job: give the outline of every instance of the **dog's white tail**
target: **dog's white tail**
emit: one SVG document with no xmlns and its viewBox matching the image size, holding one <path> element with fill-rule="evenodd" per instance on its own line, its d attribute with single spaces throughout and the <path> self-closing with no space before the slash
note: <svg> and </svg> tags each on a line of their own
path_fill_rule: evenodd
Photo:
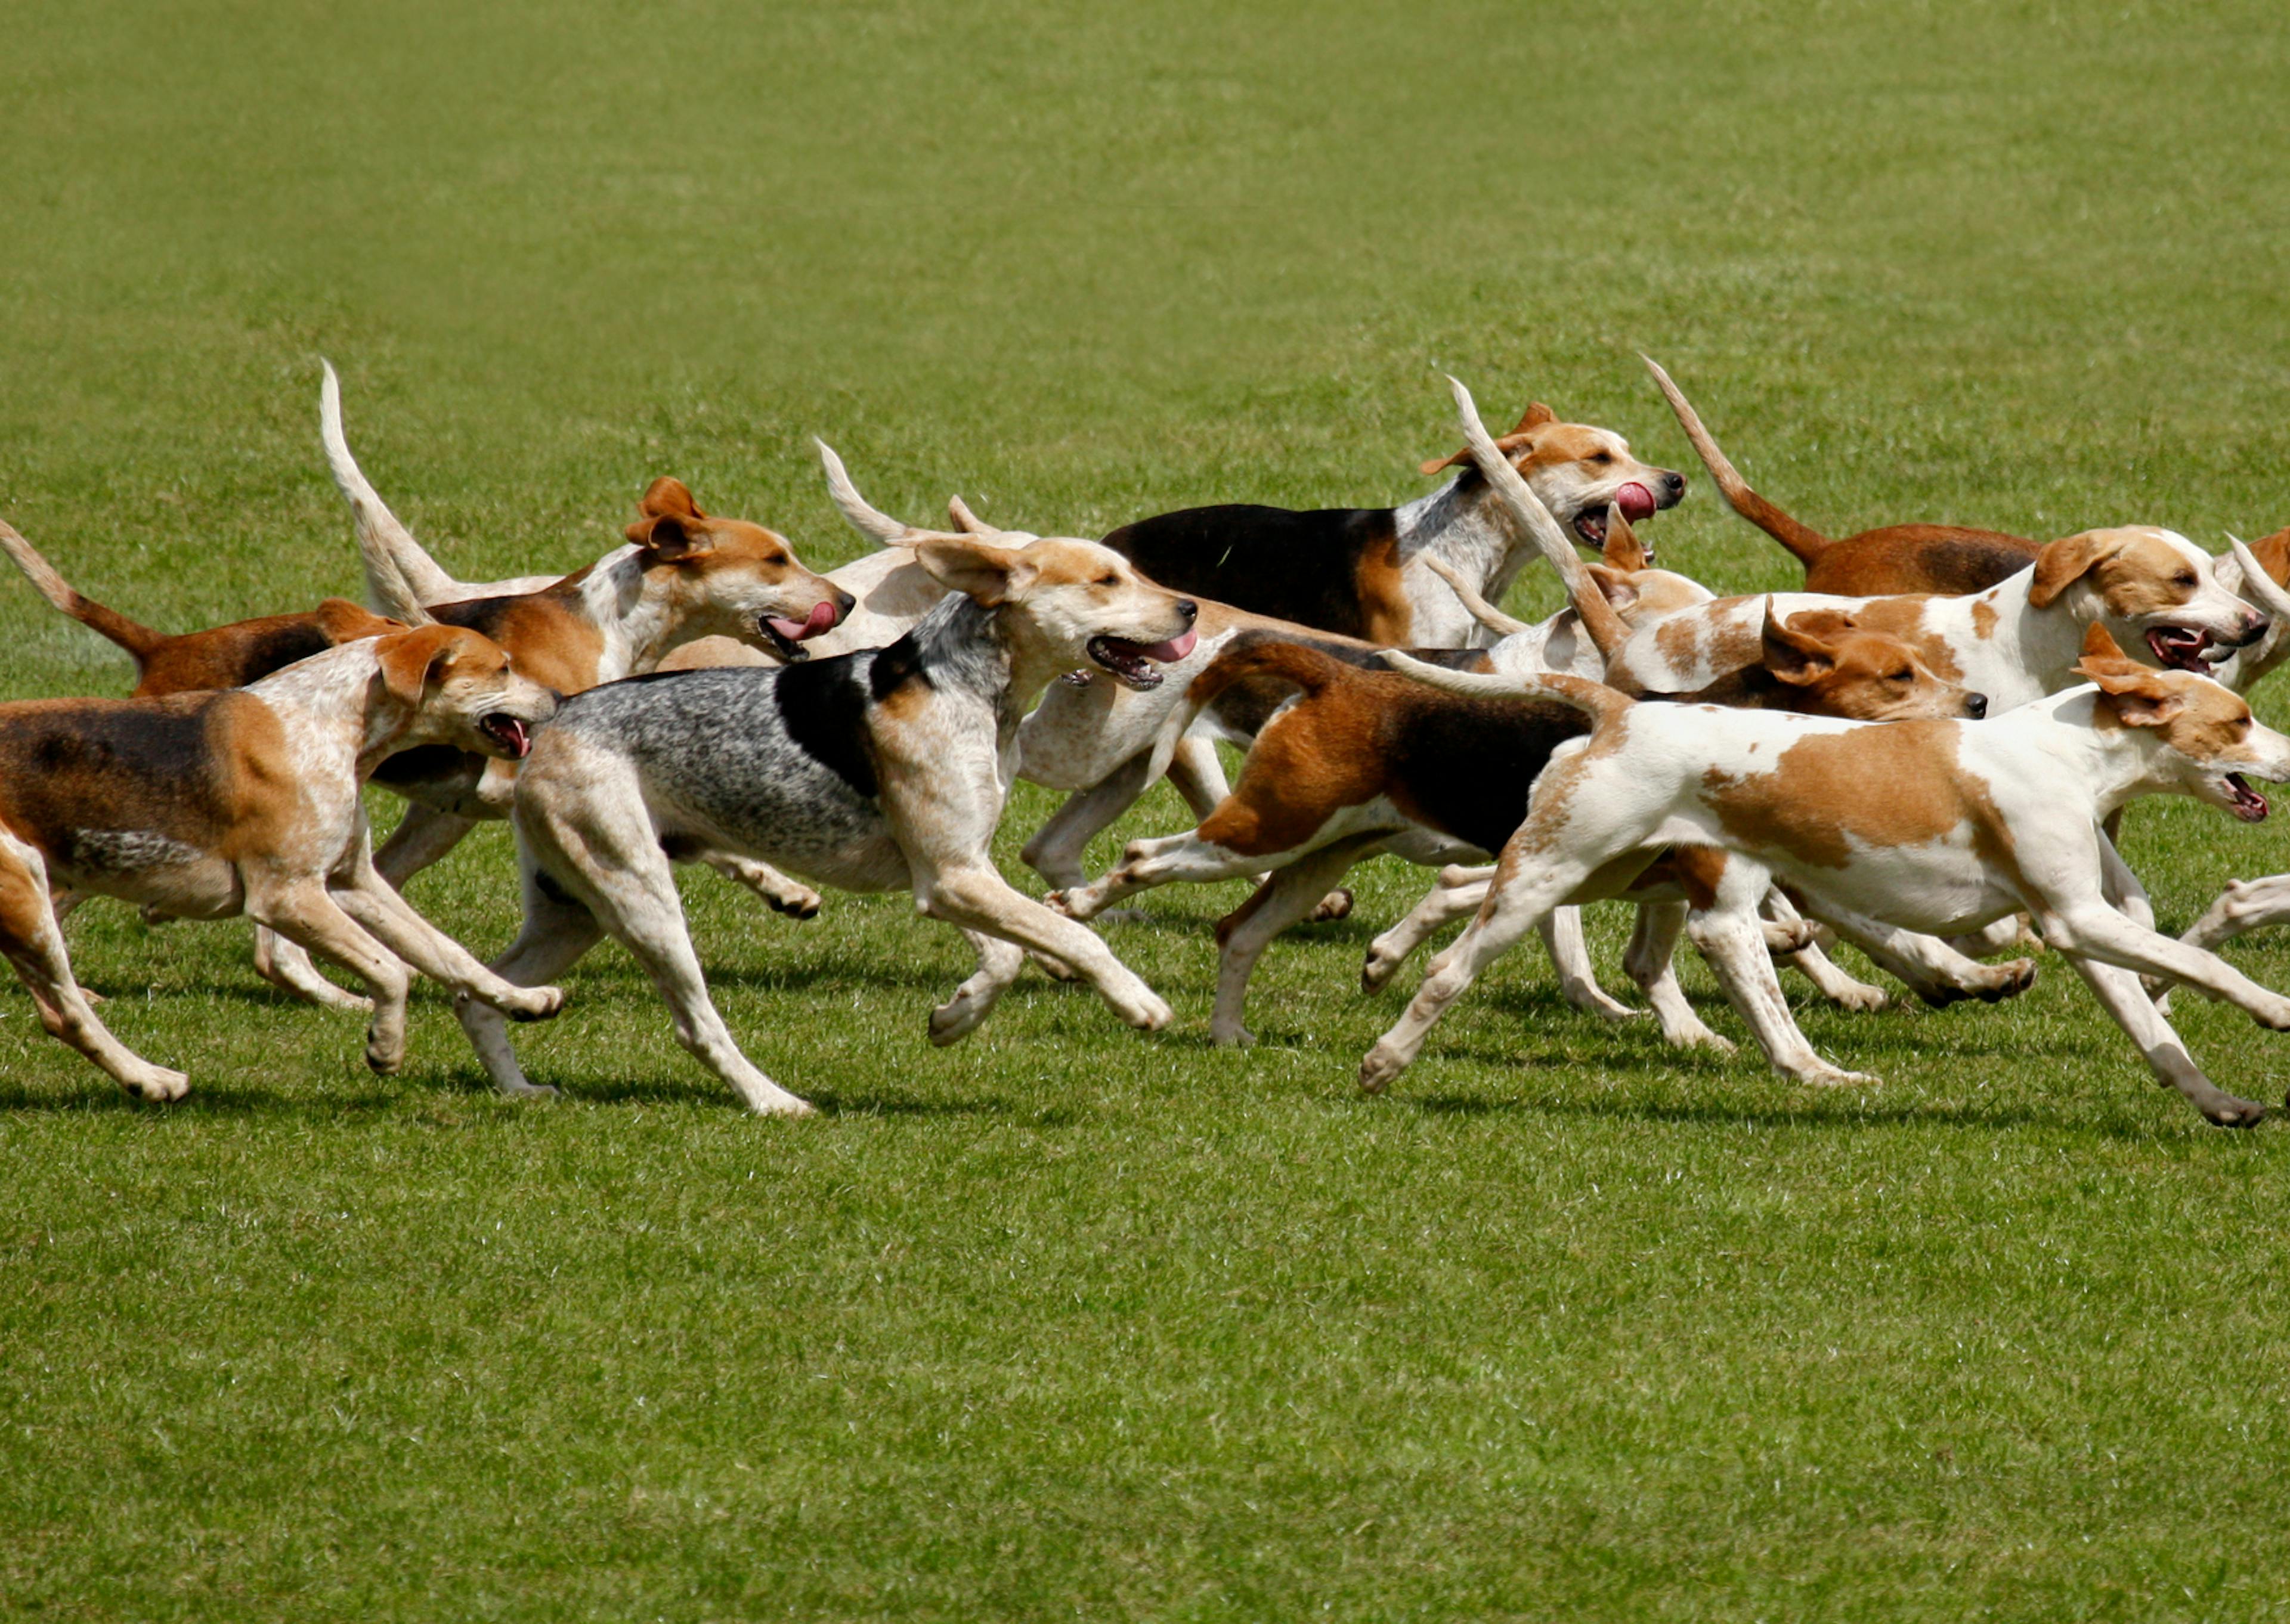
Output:
<svg viewBox="0 0 2290 1624">
<path fill-rule="evenodd" d="M 369 608 L 413 625 L 424 604 L 454 601 L 468 595 L 432 558 L 383 502 L 359 469 L 344 436 L 338 377 L 330 362 L 322 359 L 321 427 L 330 472 L 351 508 L 365 577 Z"/>
<path fill-rule="evenodd" d="M 1553 673 L 1493 675 L 1460 671 L 1422 661 L 1397 650 L 1381 651 L 1380 658 L 1395 671 L 1433 688 L 1469 698 L 1538 699 L 1564 703 L 1590 714 L 1596 723 L 1626 713 L 1635 702 L 1628 696 L 1604 684 L 1570 675 Z"/>
<path fill-rule="evenodd" d="M 1491 604 L 1451 564 L 1426 552 L 1421 562 L 1445 582 L 1476 620 L 1500 636 L 1509 636 L 1531 629 L 1526 624 L 1511 617 Z"/>
<path fill-rule="evenodd" d="M 2220 583 L 2262 609 L 2270 617 L 2271 624 L 2257 643 L 2235 655 L 2227 684 L 2238 692 L 2246 692 L 2280 660 L 2290 640 L 2290 593 L 2275 581 L 2239 538 L 2228 534 L 2231 558 L 2239 570 L 2239 581 Z"/>
<path fill-rule="evenodd" d="M 861 533 L 885 546 L 911 547 L 938 532 L 921 531 L 874 508 L 859 494 L 838 455 L 822 439 L 816 439 L 831 497 L 845 519 Z"/>
<path fill-rule="evenodd" d="M 1451 375 L 1448 380 L 1469 449 L 1474 461 L 1501 500 L 1526 532 L 1565 584 L 1571 603 L 1596 647 L 1609 659 L 1630 638 L 1629 629 L 1606 599 L 1562 529 L 1485 428 L 1468 388 Z"/>
</svg>

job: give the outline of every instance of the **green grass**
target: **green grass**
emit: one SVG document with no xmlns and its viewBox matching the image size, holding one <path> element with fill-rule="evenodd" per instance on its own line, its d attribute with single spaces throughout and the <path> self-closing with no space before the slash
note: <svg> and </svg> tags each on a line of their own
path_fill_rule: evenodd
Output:
<svg viewBox="0 0 2290 1624">
<path fill-rule="evenodd" d="M 243 926 L 146 927 L 108 904 L 74 921 L 76 960 L 129 1044 L 195 1076 L 183 1106 L 136 1109 L 0 993 L 0 1608 L 55 1618 L 2260 1619 L 2290 1617 L 2290 1264 L 2283 1129 L 2220 1134 L 2164 1093 L 2068 974 L 2004 1008 L 1801 1016 L 1815 1044 L 1885 1085 L 1816 1093 L 1557 1007 L 1534 956 L 1516 956 L 1447 1020 L 1392 1100 L 1357 1098 L 1352 1068 L 1398 1004 L 1355 991 L 1360 950 L 1422 884 L 1389 863 L 1361 871 L 1358 915 L 1277 945 L 1258 975 L 1253 1053 L 1207 1047 L 1212 921 L 1238 891 L 1165 892 L 1108 938 L 1179 1010 L 1172 1032 L 1137 1038 L 1086 995 L 1029 979 L 966 1046 L 931 1050 L 923 1014 L 965 971 L 963 944 L 894 899 L 844 899 L 795 926 L 701 876 L 686 891 L 717 1001 L 760 1063 L 829 1110 L 797 1126 L 753 1123 L 685 1057 L 625 955 L 595 954 L 524 1054 L 567 1099 L 521 1108 L 492 1100 L 442 999 L 423 994 L 403 1076 L 364 1074 L 354 1021 L 283 1003 L 252 976 Z M 2119 520 L 2254 535 L 2290 519 L 2283 22 L 2272 5 L 1018 6 L 18 6 L 1 28 L 0 509 L 93 596 L 179 628 L 355 590 L 353 550 L 315 445 L 316 356 L 343 367 L 352 437 L 376 484 L 452 567 L 481 577 L 594 557 L 658 473 L 786 532 L 813 563 L 853 557 L 807 449 L 823 433 L 879 504 L 919 516 L 959 488 L 996 519 L 1082 533 L 1190 500 L 1390 501 L 1454 438 L 1437 369 L 1463 374 L 1492 417 L 1534 396 L 1692 467 L 1632 351 L 1664 358 L 1760 487 L 1818 525 L 1933 517 L 2051 534 Z M 2290 868 L 2278 836 L 2182 804 L 2134 812 L 2129 852 L 2175 927 L 2232 876 Z M 0 580 L 8 696 L 121 692 L 125 661 Z M 1725 589 L 1789 585 L 1794 570 L 1698 484 L 1656 532 L 1669 558 Z M 507 838 L 490 829 L 413 888 L 426 910 L 483 952 L 513 932 Z M 2181 1028 L 2222 1083 L 2270 1100 L 2290 1084 L 2290 1047 L 2224 1009 L 2182 998 Z M 2270 985 L 2290 985 L 2290 943 L 2254 939 L 2232 956 Z M 1165 790 L 1101 845 L 1181 822 Z M 1052 804 L 1019 794 L 1007 852 Z M 1688 988 L 1739 1036 L 1697 963 Z"/>
</svg>

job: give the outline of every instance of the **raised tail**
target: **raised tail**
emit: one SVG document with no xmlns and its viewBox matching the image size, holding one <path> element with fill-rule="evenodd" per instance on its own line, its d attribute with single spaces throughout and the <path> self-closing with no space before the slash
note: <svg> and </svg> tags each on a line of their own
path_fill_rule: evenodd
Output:
<svg viewBox="0 0 2290 1624">
<path fill-rule="evenodd" d="M 1570 540 L 1485 428 L 1468 388 L 1451 375 L 1448 380 L 1470 456 L 1498 498 L 1526 532 L 1565 584 L 1572 604 L 1594 645 L 1609 660 L 1628 642 L 1631 632 L 1595 581 Z"/>
<path fill-rule="evenodd" d="M 445 572 L 386 506 L 363 474 L 348 446 L 343 428 L 338 378 L 330 362 L 322 361 L 321 428 L 331 475 L 352 509 L 365 580 L 368 605 L 378 612 L 414 624 L 419 612 L 425 604 L 455 602 L 469 596 L 461 584 Z"/>
<path fill-rule="evenodd" d="M 1694 409 L 1659 363 L 1642 355 L 1641 358 L 1731 508 L 1741 516 L 1766 532 L 1809 567 L 1831 543 L 1830 539 L 1809 528 L 1759 495 L 1743 480 L 1705 428 Z"/>
<path fill-rule="evenodd" d="M 1536 699 L 1563 703 L 1590 714 L 1596 724 L 1627 712 L 1634 703 L 1630 697 L 1604 684 L 1565 674 L 1488 675 L 1458 670 L 1424 661 L 1397 650 L 1386 650 L 1380 656 L 1393 670 L 1433 688 L 1469 698 Z"/>
<path fill-rule="evenodd" d="M 13 528 L 0 521 L 0 546 L 52 605 L 125 650 L 136 660 L 139 669 L 156 649 L 167 640 L 166 636 L 84 596 L 64 581 L 52 565 Z"/>
</svg>

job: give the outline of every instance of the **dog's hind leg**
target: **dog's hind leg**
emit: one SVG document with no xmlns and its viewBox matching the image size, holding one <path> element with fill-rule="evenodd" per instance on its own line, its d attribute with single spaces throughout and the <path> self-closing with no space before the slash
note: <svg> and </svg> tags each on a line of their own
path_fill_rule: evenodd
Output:
<svg viewBox="0 0 2290 1624">
<path fill-rule="evenodd" d="M 1888 998 L 1883 990 L 1848 975 L 1830 959 L 1816 939 L 1792 949 L 1782 949 L 1789 960 L 1826 997 L 1843 1007 L 1865 1012 L 1884 1009 Z M 1771 888 L 1760 904 L 1760 915 L 1780 925 L 1810 928 L 1796 908 L 1778 888 Z"/>
<path fill-rule="evenodd" d="M 1405 917 L 1371 941 L 1362 972 L 1362 991 L 1371 994 L 1380 991 L 1413 952 L 1447 924 L 1477 912 L 1485 899 L 1495 868 L 1491 865 L 1478 868 L 1451 867 L 1441 870 L 1434 886 Z"/>
<path fill-rule="evenodd" d="M 1686 924 L 1690 909 L 1682 900 L 1641 903 L 1624 962 L 1627 971 L 1646 996 L 1658 1020 L 1665 1044 L 1682 1048 L 1707 1048 L 1719 1053 L 1733 1053 L 1735 1045 L 1706 1026 L 1693 1009 L 1677 980 L 1675 965 L 1675 947 Z"/>
<path fill-rule="evenodd" d="M 523 987 L 553 982 L 605 936 L 594 915 L 557 882 L 521 852 L 523 922 L 517 940 L 489 966 L 505 980 Z M 455 1013 L 499 1093 L 512 1097 L 556 1096 L 557 1089 L 532 1083 L 524 1073 L 509 1038 L 508 1020 L 494 1006 L 463 996 L 455 999 Z"/>
<path fill-rule="evenodd" d="M 1812 897 L 1806 901 L 1818 918 L 1830 924 L 1883 970 L 1902 980 L 1925 1003 L 1938 1009 L 1972 996 L 1991 1003 L 2017 996 L 2037 981 L 2037 966 L 2025 957 L 1990 966 L 1967 957 L 1937 938 L 1906 931 L 1837 906 L 1822 897 Z"/>
<path fill-rule="evenodd" d="M 1230 788 L 1213 740 L 1188 733 L 1180 738 L 1165 767 L 1166 776 L 1190 808 L 1197 820 L 1205 819 L 1230 795 Z"/>
<path fill-rule="evenodd" d="M 2064 955 L 2105 1007 L 2139 1048 L 2159 1083 L 2178 1092 L 2208 1120 L 2218 1125 L 2245 1127 L 2255 1125 L 2265 1116 L 2265 1107 L 2219 1090 L 2198 1068 L 2174 1030 L 2148 999 L 2134 973 L 2069 952 Z"/>
<path fill-rule="evenodd" d="M 1359 1081 L 1368 1092 L 1381 1093 L 1418 1054 L 1429 1030 L 1453 1002 L 1469 988 L 1483 971 L 1587 881 L 1594 867 L 1562 852 L 1538 852 L 1533 868 L 1513 860 L 1517 840 L 1506 852 L 1485 902 L 1460 938 L 1433 961 L 1422 983 L 1399 1020 L 1378 1040 L 1360 1063 Z"/>
<path fill-rule="evenodd" d="M 1628 1020 L 1643 1013 L 1609 996 L 1598 984 L 1589 958 L 1580 908 L 1567 905 L 1552 910 L 1538 927 L 1553 965 L 1563 997 L 1573 1008 L 1608 1020 Z"/>
<path fill-rule="evenodd" d="M 1686 926 L 1690 938 L 1709 963 L 1729 998 L 1749 1025 L 1775 1068 L 1802 1083 L 1834 1084 L 1875 1082 L 1874 1076 L 1841 1068 L 1821 1058 L 1799 1030 L 1782 995 L 1757 908 L 1772 879 L 1764 868 L 1737 856 L 1728 862 L 1711 908 L 1693 913 Z"/>
<path fill-rule="evenodd" d="M 147 1061 L 120 1043 L 99 1020 L 76 982 L 46 887 L 44 860 L 35 849 L 0 834 L 0 955 L 7 958 L 30 994 L 44 1029 L 86 1057 L 131 1092 L 145 1100 L 164 1101 L 180 1099 L 188 1090 L 186 1074 Z"/>
<path fill-rule="evenodd" d="M 1215 931 L 1220 951 L 1216 998 L 1211 1023 L 1212 1039 L 1220 1045 L 1249 1045 L 1256 1041 L 1245 1024 L 1246 990 L 1255 964 L 1269 943 L 1289 926 L 1315 915 L 1325 889 L 1357 862 L 1374 853 L 1383 844 L 1381 836 L 1368 836 L 1322 847 L 1273 874 L 1243 906 L 1219 922 Z"/>
<path fill-rule="evenodd" d="M 927 1027 L 931 1042 L 941 1047 L 965 1037 L 981 1023 L 1021 971 L 1027 956 L 1024 951 L 1010 942 L 979 931 L 966 929 L 962 932 L 978 954 L 979 968 L 959 986 L 947 1002 L 933 1010 Z"/>
</svg>

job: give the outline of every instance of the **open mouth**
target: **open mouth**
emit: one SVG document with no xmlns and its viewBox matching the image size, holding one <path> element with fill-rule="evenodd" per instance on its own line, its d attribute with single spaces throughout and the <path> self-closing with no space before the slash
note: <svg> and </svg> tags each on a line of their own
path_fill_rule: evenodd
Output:
<svg viewBox="0 0 2290 1624">
<path fill-rule="evenodd" d="M 2212 662 L 2207 654 L 2208 634 L 2201 630 L 2177 627 L 2158 627 L 2149 629 L 2145 635 L 2148 644 L 2158 662 L 2166 668 L 2206 674 Z"/>
<path fill-rule="evenodd" d="M 479 719 L 477 724 L 479 732 L 500 747 L 501 754 L 510 760 L 522 760 L 531 750 L 531 737 L 526 724 L 521 719 L 504 713 L 486 713 Z"/>
<path fill-rule="evenodd" d="M 1092 638 L 1085 646 L 1090 659 L 1128 687 L 1143 691 L 1158 685 L 1164 679 L 1155 662 L 1179 661 L 1191 652 L 1197 641 L 1197 633 L 1189 629 L 1176 637 L 1149 645 L 1106 636 Z"/>
<path fill-rule="evenodd" d="M 2255 823 L 2265 820 L 2269 814 L 2269 804 L 2263 796 L 2255 791 L 2239 773 L 2230 773 L 2223 779 L 2230 796 L 2229 807 L 2237 818 L 2246 822 Z"/>
<path fill-rule="evenodd" d="M 758 628 L 783 660 L 793 662 L 808 658 L 808 651 L 797 646 L 804 641 L 818 636 L 833 628 L 840 618 L 833 602 L 823 599 L 813 608 L 807 619 L 799 622 L 788 618 L 762 615 L 757 620 Z"/>
<path fill-rule="evenodd" d="M 1644 485 L 1632 481 L 1621 486 L 1605 501 L 1586 508 L 1573 517 L 1573 526 L 1581 540 L 1591 548 L 1604 549 L 1608 532 L 1606 515 L 1609 505 L 1620 509 L 1626 521 L 1635 524 L 1653 516 L 1658 506 L 1651 492 Z M 1653 548 L 1647 548 L 1650 561 Z"/>
</svg>

